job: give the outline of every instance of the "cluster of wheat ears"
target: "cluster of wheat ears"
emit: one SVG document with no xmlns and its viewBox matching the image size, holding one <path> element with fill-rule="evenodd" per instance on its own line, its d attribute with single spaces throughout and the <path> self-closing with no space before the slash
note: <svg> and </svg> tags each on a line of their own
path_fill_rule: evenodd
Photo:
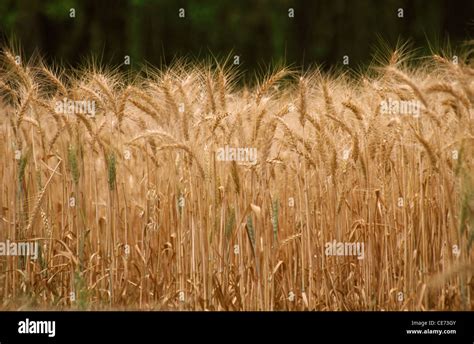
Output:
<svg viewBox="0 0 474 344">
<path fill-rule="evenodd" d="M 303 73 L 287 68 L 275 68 L 250 86 L 242 83 L 238 67 L 218 63 L 192 64 L 179 62 L 163 70 L 147 68 L 133 75 L 91 64 L 82 70 L 49 69 L 38 57 L 24 63 L 11 50 L 3 50 L 0 62 L 0 87 L 2 94 L 0 129 L 0 241 L 38 243 L 38 257 L 0 256 L 0 308 L 5 309 L 98 309 L 213 310 L 457 310 L 474 308 L 473 254 L 471 246 L 474 236 L 474 69 L 464 58 L 457 61 L 437 55 L 412 63 L 396 50 L 384 65 L 375 66 L 362 75 L 338 73 L 326 74 L 317 69 Z M 216 150 L 224 146 L 257 148 L 258 156 L 256 164 L 216 160 Z M 417 100 L 421 105 L 421 116 L 380 113 L 380 103 L 388 99 L 400 101 Z M 365 243 L 364 260 L 354 256 L 326 256 L 325 244 L 332 241 Z M 95 116 L 85 113 L 58 113 L 56 103 L 65 101 L 90 101 L 95 103 Z"/>
</svg>

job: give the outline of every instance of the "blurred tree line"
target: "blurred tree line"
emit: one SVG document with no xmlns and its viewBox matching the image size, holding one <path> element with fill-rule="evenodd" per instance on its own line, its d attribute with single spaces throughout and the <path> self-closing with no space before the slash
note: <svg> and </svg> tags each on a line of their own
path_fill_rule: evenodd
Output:
<svg viewBox="0 0 474 344">
<path fill-rule="evenodd" d="M 103 63 L 122 64 L 126 55 L 130 56 L 132 66 L 138 67 L 144 62 L 160 65 L 169 63 L 176 57 L 204 58 L 213 55 L 222 58 L 232 52 L 232 56 L 239 55 L 242 64 L 246 70 L 252 70 L 261 66 L 283 61 L 298 66 L 307 66 L 314 63 L 323 64 L 328 67 L 342 63 L 342 56 L 349 55 L 350 66 L 355 68 L 370 61 L 375 47 L 380 39 L 394 46 L 398 39 L 411 39 L 415 47 L 427 47 L 427 43 L 444 43 L 448 36 L 453 46 L 472 37 L 474 29 L 474 0 L 452 0 L 407 1 L 397 0 L 319 0 L 300 1 L 284 0 L 241 0 L 237 1 L 213 0 L 105 0 L 0 0 L 0 29 L 3 42 L 15 39 L 28 55 L 36 49 L 48 59 L 73 65 L 80 63 L 88 56 L 100 56 Z M 403 18 L 398 17 L 398 8 L 403 8 Z M 184 19 L 179 16 L 179 8 L 184 9 Z M 294 17 L 290 17 L 289 8 L 294 9 Z M 75 17 L 71 17 L 71 8 L 74 12 Z"/>
</svg>

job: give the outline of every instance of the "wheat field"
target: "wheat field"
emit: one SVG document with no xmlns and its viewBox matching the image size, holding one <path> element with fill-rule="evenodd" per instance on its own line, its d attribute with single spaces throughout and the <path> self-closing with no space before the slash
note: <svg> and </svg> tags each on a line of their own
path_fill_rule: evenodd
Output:
<svg viewBox="0 0 474 344">
<path fill-rule="evenodd" d="M 38 257 L 0 255 L 0 309 L 85 309 L 204 310 L 474 310 L 473 250 L 474 228 L 474 66 L 464 57 L 455 62 L 448 56 L 435 55 L 416 61 L 398 50 L 363 73 L 323 72 L 317 68 L 304 72 L 284 67 L 271 69 L 249 84 L 242 83 L 240 67 L 228 62 L 189 63 L 181 60 L 166 69 L 145 68 L 135 74 L 91 64 L 80 70 L 50 67 L 36 57 L 25 63 L 12 51 L 4 48 L 0 62 L 0 87 L 2 95 L 0 126 L 0 241 L 36 243 Z M 327 255 L 327 243 L 364 243 L 364 255 Z M 252 162 L 215 155 L 226 146 L 257 152 Z M 381 111 L 386 101 L 398 104 L 420 104 L 418 115 Z"/>
</svg>

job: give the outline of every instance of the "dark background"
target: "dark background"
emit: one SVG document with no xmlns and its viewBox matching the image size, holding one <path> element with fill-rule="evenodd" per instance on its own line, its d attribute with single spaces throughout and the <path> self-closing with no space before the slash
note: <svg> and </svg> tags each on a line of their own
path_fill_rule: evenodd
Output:
<svg viewBox="0 0 474 344">
<path fill-rule="evenodd" d="M 169 63 L 176 57 L 202 59 L 211 56 L 223 58 L 231 54 L 240 56 L 241 65 L 248 71 L 282 61 L 295 66 L 323 65 L 329 67 L 341 64 L 343 55 L 349 55 L 351 67 L 362 66 L 371 60 L 375 48 L 380 46 L 382 41 L 393 47 L 399 38 L 403 41 L 410 39 L 414 47 L 421 48 L 419 53 L 429 53 L 428 43 L 434 46 L 445 46 L 448 39 L 453 47 L 474 37 L 474 0 L 414 0 L 410 1 L 394 0 L 314 0 L 310 1 L 272 0 L 213 0 L 126 0 L 118 1 L 76 0 L 0 0 L 0 38 L 3 44 L 18 43 L 28 56 L 36 50 L 50 61 L 61 62 L 74 66 L 83 62 L 86 57 L 98 56 L 104 64 L 118 65 L 123 63 L 125 54 L 131 56 L 131 66 L 136 68 L 147 62 L 158 66 Z M 178 18 L 178 8 L 185 8 L 185 18 Z M 397 18 L 397 8 L 404 8 L 404 18 Z M 295 18 L 288 18 L 288 8 L 294 8 Z M 75 8 L 75 18 L 70 18 L 69 8 Z"/>
</svg>

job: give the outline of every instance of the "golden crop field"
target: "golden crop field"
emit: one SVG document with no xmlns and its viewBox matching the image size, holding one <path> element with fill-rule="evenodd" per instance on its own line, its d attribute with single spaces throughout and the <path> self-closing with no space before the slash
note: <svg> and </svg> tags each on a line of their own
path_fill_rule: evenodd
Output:
<svg viewBox="0 0 474 344">
<path fill-rule="evenodd" d="M 474 68 L 467 58 L 436 55 L 415 61 L 398 50 L 363 73 L 322 73 L 318 68 L 302 73 L 290 68 L 275 68 L 256 78 L 254 86 L 241 82 L 241 70 L 230 61 L 196 64 L 179 61 L 167 69 L 146 68 L 134 75 L 92 64 L 80 70 L 46 66 L 38 57 L 28 62 L 11 50 L 3 50 L 0 63 L 1 114 L 0 119 L 0 242 L 0 304 L 2 309 L 83 309 L 214 310 L 474 310 L 473 248 L 474 230 Z"/>
</svg>

